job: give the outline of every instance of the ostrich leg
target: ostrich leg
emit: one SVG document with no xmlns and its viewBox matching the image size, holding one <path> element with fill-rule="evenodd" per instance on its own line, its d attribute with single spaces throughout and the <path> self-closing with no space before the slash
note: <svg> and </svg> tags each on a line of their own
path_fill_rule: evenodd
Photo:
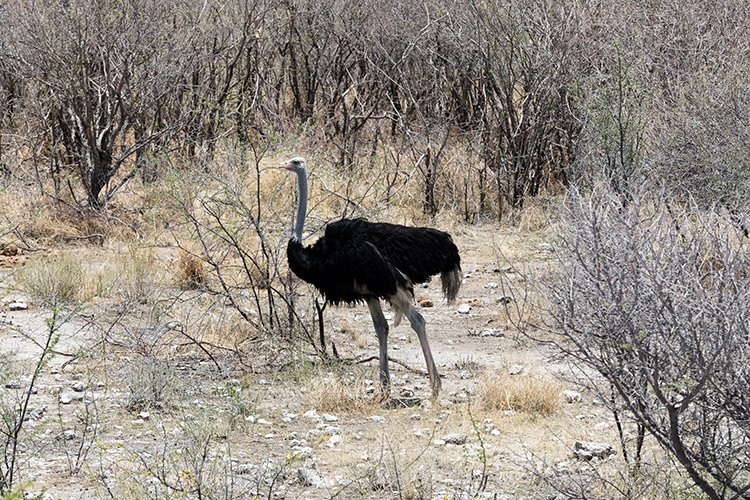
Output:
<svg viewBox="0 0 750 500">
<path fill-rule="evenodd" d="M 386 397 L 389 393 L 390 387 L 390 381 L 388 364 L 387 343 L 389 328 L 387 321 L 382 311 L 380 304 L 379 299 L 370 297 L 367 301 L 379 343 L 379 351 L 380 371 L 379 375 L 382 389 Z"/>
<path fill-rule="evenodd" d="M 432 398 L 437 399 L 441 386 L 440 378 L 432 356 L 426 333 L 425 325 L 425 321 L 423 317 L 414 307 L 410 307 L 407 316 L 413 329 L 417 333 L 424 356 L 430 380 L 432 392 Z"/>
</svg>

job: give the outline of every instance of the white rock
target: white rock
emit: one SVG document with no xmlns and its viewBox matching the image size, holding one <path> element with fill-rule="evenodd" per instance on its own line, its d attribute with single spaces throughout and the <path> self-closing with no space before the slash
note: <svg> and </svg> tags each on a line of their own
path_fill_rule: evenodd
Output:
<svg viewBox="0 0 750 500">
<path fill-rule="evenodd" d="M 432 441 L 432 444 L 436 446 L 442 446 L 446 444 L 446 443 L 444 440 L 440 439 L 436 439 Z"/>
<path fill-rule="evenodd" d="M 495 428 L 493 428 L 490 433 L 494 436 L 499 436 L 501 435 L 501 431 L 499 429 Z"/>
<path fill-rule="evenodd" d="M 304 459 L 312 457 L 314 451 L 312 447 L 306 446 L 301 446 L 293 449 L 294 456 L 300 459 Z"/>
<path fill-rule="evenodd" d="M 553 252 L 554 250 L 553 246 L 551 244 L 547 243 L 541 243 L 537 246 L 539 250 L 549 252 Z"/>
<path fill-rule="evenodd" d="M 302 414 L 304 415 L 303 416 L 310 419 L 319 419 L 320 417 L 318 413 L 313 409 L 311 409 Z"/>
<path fill-rule="evenodd" d="M 608 422 L 602 422 L 595 424 L 593 427 L 593 429 L 598 431 L 608 429 L 612 424 Z"/>
<path fill-rule="evenodd" d="M 567 403 L 577 403 L 582 401 L 582 396 L 580 392 L 571 390 L 565 390 L 561 392 L 561 395 Z"/>
<path fill-rule="evenodd" d="M 465 434 L 457 433 L 452 433 L 443 437 L 442 439 L 445 443 L 449 444 L 462 445 L 466 443 L 467 437 Z"/>
<path fill-rule="evenodd" d="M 8 389 L 20 389 L 21 385 L 19 381 L 13 380 L 8 380 L 5 384 L 5 388 Z"/>
<path fill-rule="evenodd" d="M 72 440 L 76 438 L 76 434 L 74 430 L 70 429 L 68 429 L 64 431 L 63 436 L 65 440 Z"/>
<path fill-rule="evenodd" d="M 87 387 L 85 383 L 81 381 L 77 381 L 71 385 L 71 389 L 76 392 L 83 392 L 85 391 Z"/>
<path fill-rule="evenodd" d="M 590 460 L 594 458 L 604 459 L 615 453 L 613 446 L 608 444 L 580 441 L 576 441 L 573 448 L 573 454 L 576 458 L 584 460 Z"/>
<path fill-rule="evenodd" d="M 326 443 L 329 448 L 333 448 L 338 445 L 341 441 L 342 439 L 340 435 L 336 434 L 330 437 Z"/>
<path fill-rule="evenodd" d="M 489 283 L 485 284 L 485 288 L 490 289 L 496 289 L 498 288 L 498 284 L 495 282 L 487 282 Z"/>
<path fill-rule="evenodd" d="M 522 373 L 524 369 L 523 365 L 517 364 L 513 364 L 509 369 L 509 374 L 512 375 L 517 375 Z"/>
<path fill-rule="evenodd" d="M 143 411 L 139 413 L 139 417 L 144 420 L 149 420 L 150 418 L 150 413 L 146 411 Z"/>
<path fill-rule="evenodd" d="M 460 314 L 467 314 L 471 311 L 471 307 L 469 304 L 463 303 L 465 304 L 461 304 L 456 311 Z"/>
<path fill-rule="evenodd" d="M 77 393 L 65 391 L 60 396 L 60 403 L 65 405 L 69 404 L 74 401 L 79 401 L 83 399 L 84 395 L 81 393 Z"/>
<path fill-rule="evenodd" d="M 325 413 L 323 413 L 322 416 L 325 421 L 330 422 L 337 421 L 340 419 L 336 416 L 331 414 Z"/>
<path fill-rule="evenodd" d="M 287 423 L 291 422 L 297 418 L 296 414 L 289 412 L 285 412 L 287 413 L 282 414 L 282 422 Z"/>
<path fill-rule="evenodd" d="M 498 328 L 487 328 L 481 330 L 480 335 L 482 337 L 505 337 L 505 333 L 502 329 Z"/>
<path fill-rule="evenodd" d="M 303 467 L 298 470 L 298 478 L 301 483 L 306 486 L 311 486 L 322 489 L 327 489 L 332 487 L 332 482 L 328 479 L 322 476 L 313 467 Z"/>
<path fill-rule="evenodd" d="M 385 423 L 386 420 L 385 417 L 378 415 L 374 415 L 369 417 L 369 420 L 376 423 Z"/>
<path fill-rule="evenodd" d="M 10 303 L 8 307 L 10 311 L 14 311 L 27 310 L 28 308 L 28 303 L 21 301 L 15 301 L 11 303 Z"/>
<path fill-rule="evenodd" d="M 430 410 L 432 407 L 432 402 L 429 400 L 425 399 L 420 402 L 420 407 L 424 410 Z"/>
<path fill-rule="evenodd" d="M 418 437 L 430 437 L 432 434 L 432 429 L 426 427 L 416 430 L 418 431 L 414 431 L 414 435 Z"/>
<path fill-rule="evenodd" d="M 416 421 L 421 420 L 422 416 L 420 415 L 421 414 L 415 413 L 411 415 L 410 414 L 410 419 Z"/>
</svg>

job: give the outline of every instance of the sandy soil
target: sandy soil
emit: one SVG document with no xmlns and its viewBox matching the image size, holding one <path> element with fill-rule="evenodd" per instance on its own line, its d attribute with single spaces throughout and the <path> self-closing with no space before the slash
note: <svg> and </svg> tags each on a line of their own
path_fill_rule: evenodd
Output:
<svg viewBox="0 0 750 500">
<path fill-rule="evenodd" d="M 395 408 L 375 402 L 358 406 L 320 407 L 326 386 L 351 382 L 351 391 L 365 390 L 377 379 L 377 360 L 328 370 L 312 367 L 270 371 L 244 366 L 220 357 L 226 371 L 219 373 L 209 358 L 195 348 L 179 351 L 170 367 L 175 395 L 163 407 L 127 408 L 129 367 L 139 354 L 105 346 L 108 333 L 91 325 L 92 318 L 109 314 L 106 301 L 97 301 L 62 325 L 60 338 L 30 400 L 31 410 L 45 408 L 42 418 L 27 421 L 28 434 L 22 452 L 21 474 L 30 492 L 46 491 L 47 498 L 77 498 L 167 496 L 158 479 L 161 475 L 174 486 L 169 495 L 195 498 L 198 483 L 208 497 L 359 498 L 471 498 L 482 493 L 488 498 L 541 498 L 549 495 L 532 470 L 543 471 L 547 464 L 575 463 L 570 450 L 576 440 L 617 442 L 614 428 L 606 412 L 585 393 L 580 403 L 561 403 L 550 417 L 500 409 L 484 410 L 474 397 L 485 373 L 516 373 L 515 377 L 533 376 L 558 382 L 560 389 L 576 389 L 567 366 L 553 359 L 551 351 L 519 334 L 508 319 L 501 298 L 510 294 L 507 284 L 520 289 L 524 272 L 542 269 L 553 257 L 544 232 L 528 234 L 487 225 L 460 228 L 453 233 L 461 250 L 465 279 L 456 305 L 444 304 L 436 281 L 418 289 L 418 300 L 430 299 L 435 305 L 423 309 L 432 349 L 444 382 L 440 401 L 428 405 L 428 378 L 392 362 L 393 396 L 409 390 L 416 396 L 415 406 Z M 16 262 L 0 266 L 0 336 L 4 381 L 19 380 L 25 385 L 41 350 L 31 339 L 44 341 L 50 312 L 32 303 L 27 311 L 8 312 L 10 301 L 29 298 L 11 288 Z M 328 336 L 344 359 L 376 355 L 377 345 L 367 308 L 362 307 L 327 309 Z M 423 371 L 424 363 L 416 335 L 404 324 L 391 330 L 390 355 L 414 370 Z M 78 381 L 84 388 L 79 399 L 61 405 L 61 394 L 78 394 L 70 387 Z M 449 444 L 444 438 L 454 432 L 466 436 L 466 444 Z M 23 389 L 5 388 L 4 401 L 22 397 Z M 456 311 L 461 304 L 471 304 L 468 315 Z M 481 333 L 494 328 L 493 337 Z"/>
</svg>

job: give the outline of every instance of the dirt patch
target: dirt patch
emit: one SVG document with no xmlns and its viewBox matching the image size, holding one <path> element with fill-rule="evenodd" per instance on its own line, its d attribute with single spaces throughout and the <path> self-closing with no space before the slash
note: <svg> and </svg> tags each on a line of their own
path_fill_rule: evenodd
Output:
<svg viewBox="0 0 750 500">
<path fill-rule="evenodd" d="M 545 233 L 524 233 L 492 226 L 461 227 L 453 234 L 462 252 L 464 281 L 456 304 L 446 305 L 436 281 L 418 288 L 419 301 L 433 303 L 423 309 L 432 348 L 444 384 L 439 402 L 429 402 L 429 384 L 418 339 L 406 324 L 391 329 L 389 354 L 393 357 L 391 404 L 380 399 L 376 362 L 322 366 L 306 360 L 304 352 L 285 357 L 297 361 L 270 371 L 260 362 L 244 366 L 227 351 L 193 343 L 186 337 L 198 327 L 171 320 L 150 321 L 163 298 L 157 294 L 146 303 L 133 302 L 126 311 L 114 308 L 112 299 L 96 298 L 90 306 L 74 312 L 56 329 L 54 351 L 43 367 L 30 405 L 42 415 L 30 423 L 29 449 L 45 449 L 44 454 L 30 455 L 21 473 L 30 480 L 29 492 L 45 489 L 55 498 L 105 495 L 108 488 L 118 497 L 138 498 L 160 494 L 218 494 L 232 485 L 235 496 L 276 494 L 293 498 L 365 497 L 386 498 L 401 496 L 424 498 L 482 491 L 513 496 L 532 496 L 538 486 L 530 472 L 530 455 L 554 462 L 568 461 L 575 439 L 616 443 L 614 430 L 602 408 L 584 396 L 581 402 L 554 401 L 544 412 L 527 411 L 522 406 L 482 405 L 478 395 L 482 384 L 510 381 L 529 392 L 523 378 L 555 381 L 546 391 L 570 388 L 568 368 L 550 359 L 549 353 L 516 332 L 504 306 L 510 299 L 508 286 L 524 284 L 517 267 L 544 266 L 551 256 L 544 246 Z M 2 381 L 27 382 L 49 331 L 51 311 L 36 306 L 24 312 L 3 312 L 0 322 L 4 358 L 13 360 Z M 377 354 L 377 343 L 366 306 L 326 309 L 328 338 L 342 358 L 363 359 Z M 264 338 L 234 335 L 242 350 L 268 361 Z M 98 250 L 87 253 L 85 270 L 101 270 L 112 264 L 109 253 Z M 156 254 L 157 267 L 171 264 L 174 252 Z M 190 291 L 197 307 L 201 302 L 199 290 Z M 6 389 L 5 398 L 16 397 L 18 389 Z M 458 312 L 463 304 L 471 306 L 467 312 Z M 165 286 L 163 280 L 148 287 Z"/>
</svg>

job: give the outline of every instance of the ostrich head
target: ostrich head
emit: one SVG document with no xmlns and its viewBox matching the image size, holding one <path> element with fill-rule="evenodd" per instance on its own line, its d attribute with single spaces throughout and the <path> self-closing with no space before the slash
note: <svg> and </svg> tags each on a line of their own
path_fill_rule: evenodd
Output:
<svg viewBox="0 0 750 500">
<path fill-rule="evenodd" d="M 281 168 L 294 172 L 298 174 L 302 173 L 306 171 L 306 165 L 305 160 L 301 157 L 294 157 L 281 164 Z"/>
</svg>

